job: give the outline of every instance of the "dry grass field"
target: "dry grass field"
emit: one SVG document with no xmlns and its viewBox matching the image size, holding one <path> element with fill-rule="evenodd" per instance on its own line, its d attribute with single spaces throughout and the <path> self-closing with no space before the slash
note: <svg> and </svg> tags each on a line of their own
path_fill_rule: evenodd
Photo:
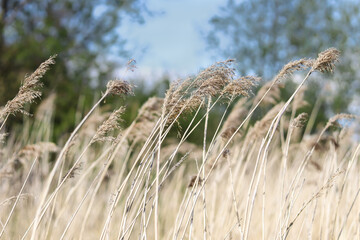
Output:
<svg viewBox="0 0 360 240">
<path fill-rule="evenodd" d="M 122 128 L 122 114 L 127 110 L 124 106 L 110 113 L 102 111 L 101 104 L 110 94 L 122 97 L 133 94 L 133 85 L 121 80 L 109 81 L 107 88 L 98 100 L 85 116 L 81 116 L 73 132 L 60 139 L 55 143 L 51 142 L 53 104 L 56 96 L 52 95 L 42 101 L 33 117 L 28 117 L 27 106 L 41 96 L 41 79 L 55 61 L 55 56 L 42 63 L 36 71 L 25 78 L 17 95 L 0 109 L 0 239 L 246 239 L 360 239 L 360 167 L 356 128 L 358 121 L 356 116 L 340 113 L 330 118 L 327 124 L 314 134 L 311 130 L 317 113 L 316 108 L 309 116 L 299 110 L 305 102 L 303 98 L 307 80 L 314 77 L 312 73 L 332 72 L 340 54 L 336 49 L 332 48 L 318 54 L 317 59 L 302 59 L 286 64 L 280 72 L 254 95 L 251 89 L 258 84 L 260 78 L 253 76 L 236 76 L 232 60 L 217 63 L 202 71 L 197 76 L 172 83 L 164 98 L 152 97 L 139 109 L 137 118 L 126 128 Z M 305 73 L 293 94 L 286 102 L 278 102 L 281 82 L 297 71 Z M 208 123 L 212 110 L 219 104 L 225 105 L 222 117 L 214 134 L 209 134 Z M 24 123 L 21 131 L 6 133 L 6 125 L 12 114 L 24 114 Z M 193 118 L 189 126 L 183 126 L 178 138 L 168 136 L 171 129 L 179 127 L 179 121 L 185 114 Z M 195 145 L 187 140 L 195 128 L 202 128 L 202 146 Z M 254 124 L 248 123 L 260 106 L 267 106 L 270 110 Z"/>
</svg>

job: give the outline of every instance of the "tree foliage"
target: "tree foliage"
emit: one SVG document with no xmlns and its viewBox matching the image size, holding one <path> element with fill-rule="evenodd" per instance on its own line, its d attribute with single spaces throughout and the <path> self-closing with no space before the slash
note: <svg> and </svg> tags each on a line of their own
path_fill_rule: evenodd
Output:
<svg viewBox="0 0 360 240">
<path fill-rule="evenodd" d="M 358 47 L 356 39 L 360 39 L 359 11 L 360 7 L 356 1 L 308 0 L 278 1 L 254 0 L 247 0 L 237 3 L 232 0 L 228 0 L 227 5 L 221 9 L 221 13 L 211 19 L 212 29 L 208 35 L 209 45 L 218 49 L 226 56 L 236 57 L 241 63 L 239 67 L 242 72 L 254 71 L 267 77 L 271 76 L 280 69 L 282 65 L 293 58 L 306 57 L 312 56 L 321 49 L 325 49 L 333 46 L 343 51 L 349 49 Z"/>
</svg>

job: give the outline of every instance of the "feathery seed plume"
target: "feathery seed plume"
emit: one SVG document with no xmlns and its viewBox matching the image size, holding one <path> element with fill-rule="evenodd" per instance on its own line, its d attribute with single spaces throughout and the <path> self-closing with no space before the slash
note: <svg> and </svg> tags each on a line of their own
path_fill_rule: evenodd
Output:
<svg viewBox="0 0 360 240">
<path fill-rule="evenodd" d="M 106 121 L 101 124 L 92 140 L 93 143 L 99 141 L 111 141 L 115 138 L 107 136 L 107 134 L 111 131 L 113 131 L 121 128 L 120 124 L 122 121 L 121 117 L 125 109 L 124 107 L 120 107 L 119 109 L 114 111 L 109 117 Z"/>
<path fill-rule="evenodd" d="M 291 126 L 295 128 L 302 128 L 305 124 L 308 119 L 308 114 L 304 112 L 304 113 L 299 114 L 296 118 L 292 121 Z"/>
<path fill-rule="evenodd" d="M 342 114 L 337 114 L 334 116 L 330 118 L 325 127 L 325 129 L 329 128 L 330 126 L 334 126 L 336 125 L 336 121 L 342 119 L 359 119 L 359 116 L 353 115 L 354 114 L 350 114 L 340 113 Z"/>
<path fill-rule="evenodd" d="M 25 77 L 23 84 L 20 88 L 18 93 L 12 100 L 8 101 L 4 108 L 0 111 L 0 120 L 5 118 L 8 114 L 14 114 L 20 112 L 24 114 L 29 115 L 24 109 L 25 104 L 32 103 L 35 99 L 40 97 L 42 93 L 38 90 L 43 84 L 39 81 L 45 74 L 48 70 L 51 65 L 55 64 L 55 59 L 57 55 L 54 55 L 44 62 L 30 75 Z"/>
<path fill-rule="evenodd" d="M 215 96 L 220 93 L 223 88 L 230 83 L 230 81 L 234 78 L 235 74 L 235 70 L 231 66 L 235 60 L 230 59 L 225 61 L 216 63 L 207 68 L 201 72 L 199 74 L 194 81 L 195 81 L 195 86 L 199 88 L 197 93 L 201 96 Z"/>
<path fill-rule="evenodd" d="M 303 70 L 307 68 L 312 67 L 314 61 L 311 59 L 299 59 L 301 60 L 292 61 L 286 64 L 275 77 L 274 81 L 278 82 L 290 75 L 291 75 L 296 71 Z"/>
<path fill-rule="evenodd" d="M 318 54 L 318 57 L 314 63 L 312 67 L 313 70 L 316 70 L 322 72 L 333 72 L 333 71 L 335 68 L 335 62 L 337 62 L 339 61 L 340 51 L 339 51 L 335 48 L 330 48 Z"/>
<path fill-rule="evenodd" d="M 173 122 L 176 118 L 178 121 L 177 116 L 182 113 L 187 113 L 192 111 L 200 107 L 203 102 L 202 98 L 199 94 L 189 93 L 189 88 L 191 84 L 191 79 L 189 78 L 182 82 L 178 81 L 170 85 L 169 89 L 166 93 L 163 106 L 165 111 L 165 116 L 167 119 L 166 123 L 168 124 Z"/>
<path fill-rule="evenodd" d="M 107 85 L 107 92 L 114 95 L 133 95 L 133 86 L 126 81 L 122 80 L 110 80 Z"/>
<path fill-rule="evenodd" d="M 221 62 L 217 62 L 199 73 L 197 77 L 193 80 L 189 79 L 180 84 L 177 82 L 171 85 L 170 88 L 166 94 L 165 101 L 165 112 L 168 118 L 167 123 L 173 122 L 180 112 L 190 112 L 202 106 L 204 102 L 204 97 L 211 96 L 213 97 L 217 95 L 224 94 L 230 99 L 239 95 L 249 96 L 250 89 L 253 87 L 260 78 L 251 76 L 242 77 L 234 80 L 235 74 L 235 69 L 230 66 L 235 62 L 232 59 Z M 188 88 L 192 85 L 194 88 Z"/>
<path fill-rule="evenodd" d="M 242 95 L 246 97 L 249 97 L 252 92 L 251 93 L 251 88 L 257 85 L 257 84 L 261 79 L 260 77 L 252 76 L 245 76 L 231 81 L 228 85 L 227 84 L 223 90 L 223 94 L 227 95 L 230 99 L 237 96 Z"/>
</svg>

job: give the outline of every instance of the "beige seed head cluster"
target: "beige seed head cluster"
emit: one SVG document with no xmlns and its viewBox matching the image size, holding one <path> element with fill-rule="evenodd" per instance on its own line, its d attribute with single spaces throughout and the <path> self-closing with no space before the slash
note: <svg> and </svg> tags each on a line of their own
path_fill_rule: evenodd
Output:
<svg viewBox="0 0 360 240">
<path fill-rule="evenodd" d="M 133 95 L 133 86 L 129 83 L 127 81 L 121 80 L 112 80 L 108 82 L 107 87 L 107 91 L 109 94 L 118 95 Z"/>
<path fill-rule="evenodd" d="M 178 99 L 177 101 L 173 101 L 177 99 L 172 99 L 172 101 L 167 103 L 166 106 L 167 124 L 171 123 L 174 121 L 178 122 L 178 116 L 184 113 L 185 114 L 190 113 L 200 107 L 203 107 L 204 103 L 203 99 L 196 95 L 194 95 L 190 97 L 185 99 Z"/>
<path fill-rule="evenodd" d="M 337 121 L 343 119 L 359 119 L 359 116 L 353 115 L 354 114 L 350 114 L 340 113 L 342 114 L 337 114 L 329 119 L 325 127 L 325 129 L 329 128 L 331 126 L 335 126 Z"/>
<path fill-rule="evenodd" d="M 248 97 L 251 92 L 251 88 L 256 85 L 260 78 L 252 76 L 248 76 L 236 78 L 235 69 L 231 67 L 235 60 L 230 59 L 222 62 L 217 62 L 199 73 L 198 76 L 193 79 L 188 79 L 181 83 L 177 82 L 171 85 L 165 97 L 165 113 L 168 119 L 168 123 L 174 121 L 180 112 L 190 112 L 204 105 L 204 98 L 207 97 L 223 96 L 229 99 L 233 99 L 238 96 L 241 95 Z"/>
<path fill-rule="evenodd" d="M 43 84 L 39 81 L 45 74 L 48 70 L 50 65 L 53 65 L 55 62 L 56 54 L 44 62 L 37 68 L 35 72 L 30 75 L 25 77 L 23 84 L 20 88 L 18 93 L 12 100 L 8 101 L 4 108 L 0 111 L 0 120 L 4 119 L 7 115 L 12 114 L 16 114 L 14 113 L 20 112 L 24 114 L 29 114 L 24 109 L 25 104 L 32 103 L 35 99 L 40 97 L 42 93 L 38 90 Z"/>
<path fill-rule="evenodd" d="M 257 85 L 257 83 L 261 81 L 261 77 L 251 76 L 244 76 L 246 77 L 241 77 L 234 80 L 229 83 L 223 90 L 223 94 L 229 97 L 229 98 L 236 97 L 241 95 L 247 97 L 249 97 L 252 92 L 251 91 L 252 88 Z"/>
<path fill-rule="evenodd" d="M 295 128 L 302 128 L 305 124 L 308 119 L 308 114 L 304 112 L 304 113 L 299 114 L 296 118 L 292 121 L 291 126 Z"/>
<path fill-rule="evenodd" d="M 333 72 L 333 71 L 335 68 L 335 63 L 339 61 L 340 51 L 334 48 L 330 48 L 318 54 L 318 57 L 314 63 L 312 67 L 315 70 L 322 72 Z"/>
<path fill-rule="evenodd" d="M 178 121 L 177 117 L 183 113 L 188 113 L 201 106 L 203 103 L 202 97 L 200 95 L 196 94 L 196 89 L 194 90 L 195 92 L 191 92 L 191 79 L 189 78 L 182 82 L 177 81 L 170 85 L 169 89 L 166 93 L 164 101 L 164 109 L 165 115 L 167 119 L 166 123 L 169 124 L 174 121 Z"/>
<path fill-rule="evenodd" d="M 107 136 L 109 132 L 120 129 L 121 128 L 120 124 L 122 121 L 122 114 L 124 113 L 125 109 L 124 107 L 120 107 L 119 109 L 114 111 L 109 117 L 108 119 L 101 124 L 92 140 L 92 142 L 102 141 L 111 141 L 115 139 L 112 137 Z"/>
<path fill-rule="evenodd" d="M 314 61 L 311 59 L 302 59 L 294 61 L 293 61 L 286 64 L 275 77 L 275 81 L 280 81 L 285 78 L 292 74 L 296 71 L 303 70 L 307 68 L 312 67 Z"/>
<path fill-rule="evenodd" d="M 230 59 L 222 62 L 218 62 L 207 68 L 198 74 L 195 80 L 195 86 L 199 88 L 197 93 L 201 96 L 214 96 L 218 95 L 225 86 L 228 85 L 235 75 L 235 70 L 231 66 L 235 60 Z"/>
</svg>

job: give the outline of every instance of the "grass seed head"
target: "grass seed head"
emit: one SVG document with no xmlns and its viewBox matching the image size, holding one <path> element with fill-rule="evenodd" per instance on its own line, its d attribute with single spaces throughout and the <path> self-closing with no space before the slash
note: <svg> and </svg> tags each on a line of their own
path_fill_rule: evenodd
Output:
<svg viewBox="0 0 360 240">
<path fill-rule="evenodd" d="M 326 131 L 329 127 L 334 126 L 342 127 L 337 123 L 338 120 L 343 119 L 359 119 L 359 116 L 353 115 L 354 114 L 350 114 L 340 113 L 342 114 L 337 114 L 329 119 L 323 131 Z"/>
<path fill-rule="evenodd" d="M 121 80 L 110 80 L 107 85 L 107 92 L 114 95 L 134 95 L 133 88 L 133 86 L 129 83 L 127 81 Z"/>
<path fill-rule="evenodd" d="M 296 118 L 292 121 L 291 126 L 295 128 L 302 128 L 305 124 L 308 119 L 308 114 L 304 112 L 304 113 L 299 114 Z"/>
<path fill-rule="evenodd" d="M 119 109 L 114 111 L 109 117 L 108 119 L 101 124 L 92 140 L 92 142 L 103 141 L 111 141 L 115 139 L 112 137 L 107 136 L 109 132 L 120 129 L 121 128 L 120 124 L 122 121 L 122 114 L 124 113 L 125 109 L 124 107 L 120 107 Z"/>
<path fill-rule="evenodd" d="M 241 95 L 247 97 L 249 97 L 252 93 L 251 89 L 255 86 L 261 81 L 261 77 L 251 76 L 245 76 L 236 79 L 230 82 L 223 90 L 223 94 L 229 97 L 229 98 L 233 98 L 238 96 Z"/>
<path fill-rule="evenodd" d="M 4 108 L 1 109 L 0 114 L 0 120 L 4 119 L 7 115 L 12 114 L 16 114 L 18 111 L 26 115 L 30 115 L 24 109 L 25 104 L 34 102 L 34 100 L 41 97 L 41 92 L 37 89 L 43 86 L 40 80 L 45 74 L 49 69 L 51 65 L 55 64 L 56 54 L 44 62 L 40 64 L 40 65 L 32 74 L 25 77 L 23 84 L 20 88 L 18 93 L 12 100 L 8 101 Z"/>
<path fill-rule="evenodd" d="M 199 107 L 203 104 L 203 97 L 195 91 L 196 92 L 189 93 L 189 88 L 191 83 L 190 80 L 192 79 L 187 79 L 183 82 L 178 81 L 170 85 L 169 89 L 166 93 L 163 106 L 164 113 L 164 117 L 167 118 L 166 124 L 170 124 L 174 121 L 178 122 L 179 116 L 184 113 L 188 113 Z"/>
<path fill-rule="evenodd" d="M 333 72 L 335 68 L 335 63 L 339 61 L 340 51 L 339 51 L 335 48 L 330 48 L 318 54 L 318 57 L 312 66 L 313 70 L 316 70 L 322 72 Z"/>
<path fill-rule="evenodd" d="M 201 96 L 215 96 L 221 93 L 222 89 L 231 82 L 235 75 L 235 70 L 231 66 L 234 62 L 234 60 L 230 59 L 225 61 L 215 63 L 198 74 L 195 80 L 195 85 L 198 89 L 197 93 Z"/>
<path fill-rule="evenodd" d="M 299 59 L 301 60 L 292 61 L 286 64 L 275 77 L 274 81 L 278 82 L 291 75 L 296 71 L 298 71 L 303 70 L 312 66 L 314 61 L 311 59 Z"/>
</svg>

